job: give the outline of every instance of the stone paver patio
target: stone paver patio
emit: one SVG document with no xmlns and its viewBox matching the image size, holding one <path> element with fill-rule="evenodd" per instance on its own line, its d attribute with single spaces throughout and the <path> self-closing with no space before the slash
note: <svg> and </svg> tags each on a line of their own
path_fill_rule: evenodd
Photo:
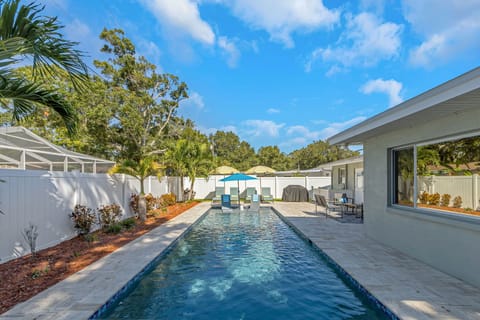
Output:
<svg viewBox="0 0 480 320">
<path fill-rule="evenodd" d="M 480 319 L 480 290 L 461 281 L 436 270 L 393 249 L 367 238 L 362 224 L 340 223 L 332 219 L 325 219 L 324 214 L 315 214 L 315 205 L 308 203 L 287 203 L 277 202 L 272 206 L 292 225 L 321 249 L 394 313 L 402 319 Z M 29 300 L 0 315 L 0 319 L 87 319 L 158 255 L 164 250 L 210 207 L 210 203 L 202 203 L 146 234 Z"/>
</svg>

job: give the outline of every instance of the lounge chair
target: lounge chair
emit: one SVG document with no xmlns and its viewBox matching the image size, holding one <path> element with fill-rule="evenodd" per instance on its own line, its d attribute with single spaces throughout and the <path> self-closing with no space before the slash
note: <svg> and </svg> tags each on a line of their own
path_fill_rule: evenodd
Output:
<svg viewBox="0 0 480 320">
<path fill-rule="evenodd" d="M 231 187 L 230 190 L 230 198 L 232 203 L 240 201 L 239 200 L 239 191 L 238 187 Z"/>
<path fill-rule="evenodd" d="M 252 200 L 252 196 L 257 193 L 256 188 L 252 187 L 247 187 L 246 190 L 246 195 L 245 202 L 251 202 Z"/>
<path fill-rule="evenodd" d="M 225 188 L 223 187 L 216 187 L 215 190 L 215 195 L 212 199 L 212 204 L 216 204 L 216 203 L 220 204 L 221 202 L 221 197 L 225 192 Z"/>
<path fill-rule="evenodd" d="M 265 202 L 271 201 L 272 202 L 275 200 L 271 194 L 270 187 L 262 187 L 261 190 L 261 200 Z"/>
<path fill-rule="evenodd" d="M 315 194 L 314 193 L 315 203 L 315 211 L 317 214 L 317 206 L 323 207 L 325 210 L 325 216 L 327 219 L 329 211 L 335 211 L 339 210 L 343 213 L 342 207 L 343 206 L 328 202 L 323 195 Z"/>
</svg>

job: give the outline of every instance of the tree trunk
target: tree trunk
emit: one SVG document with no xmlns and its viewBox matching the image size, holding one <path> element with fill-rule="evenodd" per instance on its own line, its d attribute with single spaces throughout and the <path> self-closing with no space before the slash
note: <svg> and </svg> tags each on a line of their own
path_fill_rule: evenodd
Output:
<svg viewBox="0 0 480 320">
<path fill-rule="evenodd" d="M 138 205 L 139 218 L 141 222 L 145 222 L 146 220 L 147 207 L 146 202 L 144 190 L 144 178 L 140 178 L 140 192 L 139 196 Z"/>
<path fill-rule="evenodd" d="M 146 202 L 145 195 L 142 193 L 140 193 L 138 202 L 138 206 L 139 218 L 141 222 L 145 222 L 146 220 L 146 213 L 147 209 L 146 206 Z"/>
<path fill-rule="evenodd" d="M 187 200 L 193 200 L 194 188 L 195 177 L 191 177 L 191 182 L 188 198 Z"/>
</svg>

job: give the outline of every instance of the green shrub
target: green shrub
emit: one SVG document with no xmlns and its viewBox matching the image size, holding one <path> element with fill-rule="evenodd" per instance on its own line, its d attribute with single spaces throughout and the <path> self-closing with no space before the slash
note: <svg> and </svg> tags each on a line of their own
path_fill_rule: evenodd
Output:
<svg viewBox="0 0 480 320">
<path fill-rule="evenodd" d="M 97 209 L 97 210 L 99 214 L 100 222 L 103 228 L 107 228 L 111 225 L 115 224 L 118 220 L 121 214 L 121 209 L 119 205 L 115 204 L 111 204 L 111 205 L 102 206 L 101 208 Z"/>
<path fill-rule="evenodd" d="M 68 216 L 73 220 L 75 228 L 79 234 L 88 234 L 96 221 L 96 216 L 94 210 L 85 206 L 77 204 L 74 209 L 74 211 Z"/>
<path fill-rule="evenodd" d="M 461 196 L 456 196 L 453 201 L 453 207 L 456 208 L 461 208 L 462 206 L 462 200 Z"/>
<path fill-rule="evenodd" d="M 176 196 L 174 193 L 171 193 L 167 194 L 163 194 L 159 199 L 159 207 L 161 207 L 161 208 L 170 206 L 176 204 Z"/>
<path fill-rule="evenodd" d="M 429 195 L 428 197 L 428 201 L 430 205 L 438 206 L 440 202 L 440 195 L 437 191 L 437 193 Z"/>
<path fill-rule="evenodd" d="M 449 194 L 443 194 L 441 198 L 441 206 L 448 207 L 450 203 L 451 195 Z"/>
<path fill-rule="evenodd" d="M 106 233 L 118 234 L 119 233 L 122 231 L 122 225 L 118 224 L 120 223 L 114 223 L 116 224 L 109 225 L 105 230 Z"/>
<path fill-rule="evenodd" d="M 131 217 L 133 218 L 128 218 L 120 222 L 120 225 L 127 230 L 132 228 L 136 225 L 136 221 L 135 218 Z"/>
<path fill-rule="evenodd" d="M 426 204 L 428 203 L 429 195 L 426 191 L 425 191 L 421 193 L 419 197 L 419 200 L 421 204 Z"/>
<path fill-rule="evenodd" d="M 99 240 L 98 235 L 94 233 L 95 234 L 85 234 L 84 236 L 84 240 L 90 243 L 95 242 Z"/>
</svg>

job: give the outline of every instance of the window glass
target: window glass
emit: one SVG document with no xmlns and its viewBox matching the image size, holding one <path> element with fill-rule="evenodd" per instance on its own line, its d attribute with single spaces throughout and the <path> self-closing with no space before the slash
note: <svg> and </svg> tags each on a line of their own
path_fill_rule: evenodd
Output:
<svg viewBox="0 0 480 320">
<path fill-rule="evenodd" d="M 480 195 L 478 174 L 480 171 L 480 136 L 472 137 L 442 142 L 434 143 L 417 147 L 417 185 L 418 192 L 416 204 L 420 208 L 447 211 L 462 214 L 467 214 L 480 215 L 480 207 L 479 203 Z"/>
<path fill-rule="evenodd" d="M 414 202 L 414 157 L 413 146 L 408 148 L 400 149 L 393 151 L 393 157 L 394 163 L 393 167 L 394 179 L 393 203 L 406 206 L 413 206 Z"/>
</svg>

